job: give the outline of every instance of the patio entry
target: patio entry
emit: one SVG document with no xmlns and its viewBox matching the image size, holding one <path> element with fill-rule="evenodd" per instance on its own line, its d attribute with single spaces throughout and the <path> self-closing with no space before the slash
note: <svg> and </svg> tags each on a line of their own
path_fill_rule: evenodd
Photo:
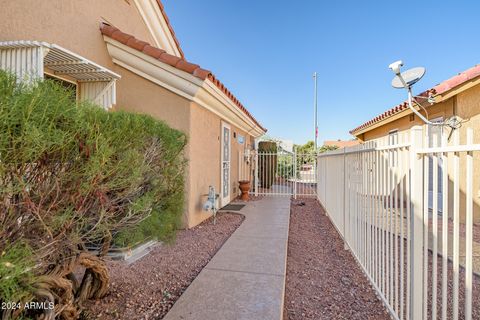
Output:
<svg viewBox="0 0 480 320">
<path fill-rule="evenodd" d="M 240 158 L 250 159 L 252 165 L 241 166 L 246 162 L 239 158 L 240 167 L 240 180 L 252 180 L 250 193 L 256 196 L 260 195 L 269 196 L 316 196 L 317 184 L 317 160 L 314 153 L 300 153 L 281 150 L 271 152 L 254 150 L 254 151 L 247 150 Z"/>
</svg>

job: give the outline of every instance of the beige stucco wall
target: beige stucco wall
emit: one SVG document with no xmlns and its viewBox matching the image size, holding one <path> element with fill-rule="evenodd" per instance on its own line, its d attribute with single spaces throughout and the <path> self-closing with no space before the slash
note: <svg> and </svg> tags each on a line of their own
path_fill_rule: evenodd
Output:
<svg viewBox="0 0 480 320">
<path fill-rule="evenodd" d="M 229 124 L 231 129 L 230 141 L 231 145 L 231 157 L 230 188 L 231 200 L 234 200 L 238 194 L 238 173 L 239 169 L 238 152 L 243 152 L 244 148 L 250 145 L 251 136 L 218 116 L 193 102 L 191 108 L 190 137 L 190 150 L 189 157 L 190 163 L 189 170 L 190 184 L 188 206 L 188 214 L 186 224 L 189 227 L 193 227 L 211 215 L 212 214 L 202 210 L 202 206 L 208 192 L 208 187 L 212 184 L 215 188 L 217 193 L 221 193 L 221 134 L 222 122 Z M 238 139 L 238 134 L 245 136 L 245 141 L 243 145 L 238 143 Z M 234 138 L 235 131 L 237 138 Z"/>
<path fill-rule="evenodd" d="M 252 181 L 253 177 L 252 172 L 253 167 L 251 164 L 247 164 L 244 159 L 245 151 L 248 149 L 252 150 L 254 147 L 254 138 L 243 130 L 231 125 L 232 135 L 231 145 L 232 153 L 232 163 L 230 190 L 232 197 L 232 199 L 240 195 L 242 193 L 239 189 L 239 181 L 244 179 Z M 245 139 L 244 143 L 242 144 L 238 142 L 239 135 L 243 136 Z"/>
<path fill-rule="evenodd" d="M 459 131 L 460 137 L 460 143 L 465 144 L 467 141 L 467 128 L 473 128 L 473 142 L 479 144 L 480 142 L 480 86 L 477 86 L 460 93 L 456 97 L 456 114 L 465 121 Z M 480 152 L 473 152 L 473 206 L 474 222 L 480 222 Z M 461 179 L 460 190 L 460 204 L 461 202 L 460 213 L 465 212 L 465 192 L 466 188 L 465 181 L 466 171 L 465 154 L 463 153 L 460 160 L 460 175 Z M 450 164 L 449 173 L 450 177 L 453 173 L 453 164 Z M 450 179 L 450 190 L 453 188 L 452 183 Z"/>
<path fill-rule="evenodd" d="M 187 132 L 189 128 L 189 104 L 187 100 L 142 78 L 123 68 L 114 64 L 109 54 L 99 28 L 101 22 L 108 22 L 126 32 L 133 34 L 138 38 L 154 42 L 134 4 L 123 0 L 85 0 L 81 1 L 63 0 L 38 1 L 34 0 L 18 0 L 16 1 L 2 1 L 0 13 L 0 41 L 11 40 L 34 40 L 54 43 L 91 60 L 121 75 L 121 79 L 117 81 L 117 102 L 116 109 L 147 113 L 157 118 L 165 121 L 174 128 Z"/>
<path fill-rule="evenodd" d="M 115 109 L 148 114 L 167 123 L 174 128 L 184 131 L 189 136 L 189 143 L 185 152 L 188 162 L 186 182 L 186 200 L 184 220 L 187 227 L 193 227 L 211 215 L 201 210 L 202 204 L 205 199 L 202 195 L 208 192 L 208 186 L 212 184 L 220 191 L 220 144 L 221 118 L 188 100 L 149 81 L 113 63 L 99 29 L 100 22 L 106 22 L 140 39 L 153 43 L 154 42 L 132 0 L 131 4 L 124 0 L 84 0 L 80 1 L 62 0 L 39 1 L 35 0 L 17 0 L 15 1 L 2 1 L 0 13 L 0 41 L 15 40 L 36 40 L 57 44 L 121 75 L 121 79 L 117 81 L 117 102 Z M 238 147 L 232 132 L 242 132 L 232 125 L 231 200 L 236 197 L 238 190 Z M 246 141 L 250 141 L 250 136 L 243 132 Z"/>
<path fill-rule="evenodd" d="M 114 70 L 123 77 L 117 82 L 117 104 L 115 109 L 148 114 L 158 119 L 166 121 L 172 127 L 182 131 L 188 134 L 190 127 L 190 101 L 131 72 L 119 66 L 115 66 Z"/>
<path fill-rule="evenodd" d="M 403 132 L 407 130 L 416 125 L 424 125 L 424 124 L 419 117 L 415 116 L 413 121 L 410 120 L 410 115 L 407 115 L 394 121 L 387 123 L 372 130 L 366 132 L 360 137 L 364 141 L 369 141 L 384 137 L 392 130 L 398 130 L 399 132 Z M 434 119 L 440 117 L 447 118 L 453 114 L 453 103 L 451 99 L 428 108 L 428 113 L 429 119 Z"/>
<path fill-rule="evenodd" d="M 151 36 L 134 4 L 123 0 L 84 0 L 80 1 L 70 0 L 50 0 L 46 1 L 30 0 L 17 0 L 13 1 L 2 1 L 0 7 L 0 41 L 11 40 L 34 40 L 54 43 L 83 56 L 110 69 L 114 67 L 99 29 L 101 21 L 109 23 L 128 33 L 133 34 L 138 38 L 153 43 Z"/>
<path fill-rule="evenodd" d="M 429 119 L 434 119 L 439 117 L 448 118 L 454 114 L 460 117 L 465 121 L 459 131 L 460 143 L 465 145 L 467 128 L 474 128 L 474 143 L 480 143 L 480 86 L 475 86 L 452 97 L 447 100 L 428 108 Z M 421 125 L 426 131 L 426 126 L 417 116 L 412 122 L 409 117 L 411 116 L 407 115 L 396 120 L 373 129 L 362 134 L 360 138 L 365 141 L 380 141 L 386 137 L 390 131 L 395 130 L 408 141 L 409 129 L 416 125 Z M 480 222 L 480 152 L 474 152 L 473 193 L 473 210 L 475 222 Z M 465 221 L 466 175 L 466 160 L 465 153 L 460 153 L 460 217 L 461 221 Z M 451 156 L 448 165 L 449 182 L 448 186 L 449 192 L 448 199 L 452 201 L 449 201 L 449 216 L 452 217 L 453 208 L 453 162 Z M 450 139 L 449 145 L 453 144 L 453 139 Z M 451 129 L 444 129 L 448 134 Z"/>
</svg>

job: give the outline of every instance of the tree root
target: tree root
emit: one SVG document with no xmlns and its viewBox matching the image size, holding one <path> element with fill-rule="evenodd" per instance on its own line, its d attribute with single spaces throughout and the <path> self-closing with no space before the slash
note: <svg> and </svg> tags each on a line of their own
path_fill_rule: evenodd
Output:
<svg viewBox="0 0 480 320">
<path fill-rule="evenodd" d="M 52 276 L 48 275 L 39 277 L 37 282 L 35 284 L 35 288 L 34 295 L 37 297 L 38 301 L 53 302 L 55 306 L 53 310 L 46 309 L 44 313 L 46 317 L 45 320 L 52 313 L 54 314 L 52 319 L 58 317 L 65 320 L 72 320 L 77 319 L 79 314 L 77 308 L 74 303 L 73 285 L 71 281 L 68 279 L 57 276 Z"/>
<path fill-rule="evenodd" d="M 98 299 L 103 297 L 107 294 L 108 290 L 109 279 L 108 270 L 103 260 L 89 253 L 84 252 L 79 255 L 79 263 L 86 268 L 82 282 L 76 294 L 76 302 L 80 305 L 88 299 Z"/>
<path fill-rule="evenodd" d="M 72 288 L 73 292 L 77 292 L 77 291 L 79 287 L 79 283 L 74 273 L 72 272 L 71 272 L 67 274 L 66 277 L 72 284 Z"/>
<path fill-rule="evenodd" d="M 82 252 L 73 259 L 67 259 L 64 265 L 55 266 L 49 274 L 37 277 L 32 285 L 34 297 L 32 301 L 42 303 L 46 307 L 42 310 L 26 308 L 22 310 L 17 310 L 13 312 L 6 310 L 0 313 L 0 319 L 5 320 L 16 319 L 23 316 L 31 317 L 36 319 L 49 320 L 61 319 L 64 320 L 74 320 L 79 318 L 80 313 L 80 309 L 85 301 L 89 299 L 99 299 L 105 296 L 108 291 L 109 278 L 107 266 L 102 259 L 88 252 Z M 85 268 L 85 273 L 80 285 L 73 272 L 79 264 Z M 50 304 L 54 308 L 47 308 Z"/>
</svg>

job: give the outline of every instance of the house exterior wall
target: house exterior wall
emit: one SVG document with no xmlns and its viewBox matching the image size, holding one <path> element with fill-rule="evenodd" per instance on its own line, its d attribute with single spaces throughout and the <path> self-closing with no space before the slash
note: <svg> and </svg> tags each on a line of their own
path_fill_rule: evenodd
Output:
<svg viewBox="0 0 480 320">
<path fill-rule="evenodd" d="M 99 28 L 101 22 L 106 22 L 134 35 L 139 39 L 154 43 L 153 39 L 133 2 L 129 3 L 124 0 L 86 0 L 82 1 L 64 0 L 37 1 L 32 0 L 19 0 L 15 1 L 4 1 L 0 15 L 0 41 L 17 40 L 34 40 L 57 44 L 121 75 L 121 79 L 117 81 L 117 104 L 113 109 L 148 114 L 187 134 L 189 141 L 185 153 L 188 162 L 186 180 L 185 213 L 184 218 L 186 227 L 194 227 L 212 214 L 202 210 L 202 205 L 206 198 L 201 195 L 208 193 L 208 186 L 212 184 L 220 192 L 220 143 L 221 121 L 220 117 L 200 106 L 128 70 L 113 63 Z M 230 188 L 232 201 L 238 194 L 238 152 L 241 148 L 233 137 L 233 131 L 245 136 L 245 145 L 251 140 L 251 136 L 231 125 L 232 139 L 231 143 L 232 155 Z"/>
<path fill-rule="evenodd" d="M 231 200 L 234 200 L 238 195 L 239 166 L 238 153 L 243 151 L 246 146 L 250 145 L 252 137 L 227 121 L 222 119 L 218 116 L 195 103 L 192 103 L 191 110 L 190 136 L 189 171 L 190 182 L 188 206 L 188 215 L 185 222 L 187 227 L 192 227 L 198 224 L 210 216 L 212 212 L 207 212 L 202 209 L 210 185 L 214 186 L 217 193 L 221 192 L 221 134 L 222 122 L 229 124 L 231 129 L 230 141 L 231 151 L 230 192 Z M 243 145 L 238 143 L 238 134 L 245 136 L 245 141 Z M 235 131 L 237 138 L 233 138 Z"/>
<path fill-rule="evenodd" d="M 253 177 L 252 174 L 249 174 L 253 168 L 252 166 L 245 163 L 244 156 L 246 150 L 248 149 L 252 150 L 254 147 L 254 138 L 246 132 L 232 125 L 231 127 L 232 131 L 231 143 L 232 155 L 232 163 L 230 191 L 232 196 L 232 200 L 241 194 L 241 192 L 239 189 L 239 181 L 245 179 L 252 181 Z M 239 135 L 243 136 L 244 140 L 243 144 L 239 143 L 238 139 Z M 251 190 L 253 186 L 251 183 Z"/>
<path fill-rule="evenodd" d="M 114 70 L 123 77 L 117 82 L 117 105 L 114 109 L 147 114 L 152 116 L 157 119 L 165 121 L 172 127 L 188 134 L 190 129 L 190 101 L 131 72 L 119 66 L 115 66 Z"/>
<path fill-rule="evenodd" d="M 460 143 L 465 145 L 466 141 L 467 128 L 474 128 L 474 143 L 480 143 L 480 86 L 474 86 L 452 97 L 447 100 L 428 108 L 429 120 L 440 117 L 447 118 L 456 115 L 465 120 L 459 131 Z M 378 141 L 385 140 L 391 130 L 398 130 L 400 138 L 404 141 L 409 141 L 409 129 L 416 125 L 421 125 L 427 131 L 427 126 L 416 115 L 414 121 L 410 121 L 410 115 L 407 115 L 368 131 L 364 132 L 361 136 L 363 141 Z M 480 223 L 480 152 L 474 152 L 473 163 L 474 161 L 473 190 L 473 211 L 474 222 Z M 466 175 L 465 156 L 461 153 L 460 160 L 460 220 L 465 221 L 465 209 Z M 449 178 L 449 183 L 448 188 L 449 192 L 448 199 L 453 199 L 453 179 Z M 449 177 L 453 176 L 453 162 L 448 164 L 448 173 Z M 449 212 L 450 218 L 453 211 L 453 204 L 450 200 L 449 207 Z M 450 131 L 450 129 L 445 128 L 447 135 Z M 449 144 L 453 143 L 450 140 Z"/>
<path fill-rule="evenodd" d="M 54 43 L 83 56 L 109 69 L 113 69 L 113 63 L 108 53 L 99 29 L 101 21 L 109 23 L 128 31 L 147 41 L 154 42 L 134 4 L 123 0 L 86 0 L 82 1 L 62 0 L 39 1 L 33 0 L 17 0 L 15 1 L 2 1 L 2 9 L 0 13 L 0 41 L 13 40 L 34 40 Z"/>
<path fill-rule="evenodd" d="M 165 121 L 174 128 L 188 133 L 189 125 L 189 104 L 187 100 L 113 63 L 99 28 L 101 22 L 107 22 L 124 29 L 142 39 L 153 42 L 152 38 L 135 5 L 124 0 L 104 0 L 100 1 L 92 0 L 79 1 L 63 0 L 38 1 L 32 0 L 19 0 L 2 2 L 2 9 L 0 13 L 0 41 L 17 40 L 33 40 L 54 43 L 82 56 L 121 75 L 121 79 L 117 81 L 117 104 L 114 109 L 145 113 Z"/>
<path fill-rule="evenodd" d="M 461 93 L 454 97 L 455 103 L 456 114 L 466 121 L 459 130 L 460 138 L 460 143 L 466 143 L 467 128 L 471 128 L 474 129 L 473 134 L 474 134 L 473 139 L 474 143 L 480 143 L 480 86 L 476 86 Z M 476 223 L 480 223 L 480 152 L 473 152 L 473 218 Z M 466 170 L 466 166 L 460 166 L 460 173 L 461 180 L 460 187 L 460 201 L 461 203 L 460 212 L 465 212 L 465 193 L 466 187 L 465 182 Z M 449 169 L 449 174 L 452 175 L 453 164 L 450 164 Z M 465 164 L 465 155 L 461 159 L 461 164 Z M 451 181 L 450 180 L 449 190 L 453 190 Z"/>
<path fill-rule="evenodd" d="M 394 130 L 398 130 L 398 132 L 402 132 L 408 130 L 412 127 L 416 125 L 424 126 L 423 121 L 419 117 L 415 116 L 413 121 L 410 120 L 410 115 L 406 113 L 406 115 L 394 121 L 390 122 L 371 130 L 364 133 L 361 137 L 363 141 L 369 141 L 377 139 L 383 137 L 387 136 L 390 131 Z M 428 108 L 429 119 L 434 119 L 440 117 L 449 118 L 453 113 L 453 100 L 449 100 Z"/>
</svg>

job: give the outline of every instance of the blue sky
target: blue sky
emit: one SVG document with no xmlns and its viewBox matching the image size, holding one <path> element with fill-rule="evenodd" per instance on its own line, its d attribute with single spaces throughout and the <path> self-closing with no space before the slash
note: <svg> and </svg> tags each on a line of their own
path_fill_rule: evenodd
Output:
<svg viewBox="0 0 480 320">
<path fill-rule="evenodd" d="M 271 136 L 293 139 L 297 144 L 313 139 L 313 72 L 318 71 L 319 141 L 350 138 L 348 131 L 405 99 L 405 91 L 391 88 L 390 83 L 393 76 L 387 66 L 392 62 L 402 58 L 406 68 L 423 65 L 428 69 L 425 77 L 415 87 L 416 92 L 422 91 L 480 62 L 480 5 L 473 1 L 354 1 L 324 1 L 248 0 L 236 1 L 214 0 L 163 0 L 165 8 L 187 59 L 213 71 L 268 130 Z"/>
</svg>

